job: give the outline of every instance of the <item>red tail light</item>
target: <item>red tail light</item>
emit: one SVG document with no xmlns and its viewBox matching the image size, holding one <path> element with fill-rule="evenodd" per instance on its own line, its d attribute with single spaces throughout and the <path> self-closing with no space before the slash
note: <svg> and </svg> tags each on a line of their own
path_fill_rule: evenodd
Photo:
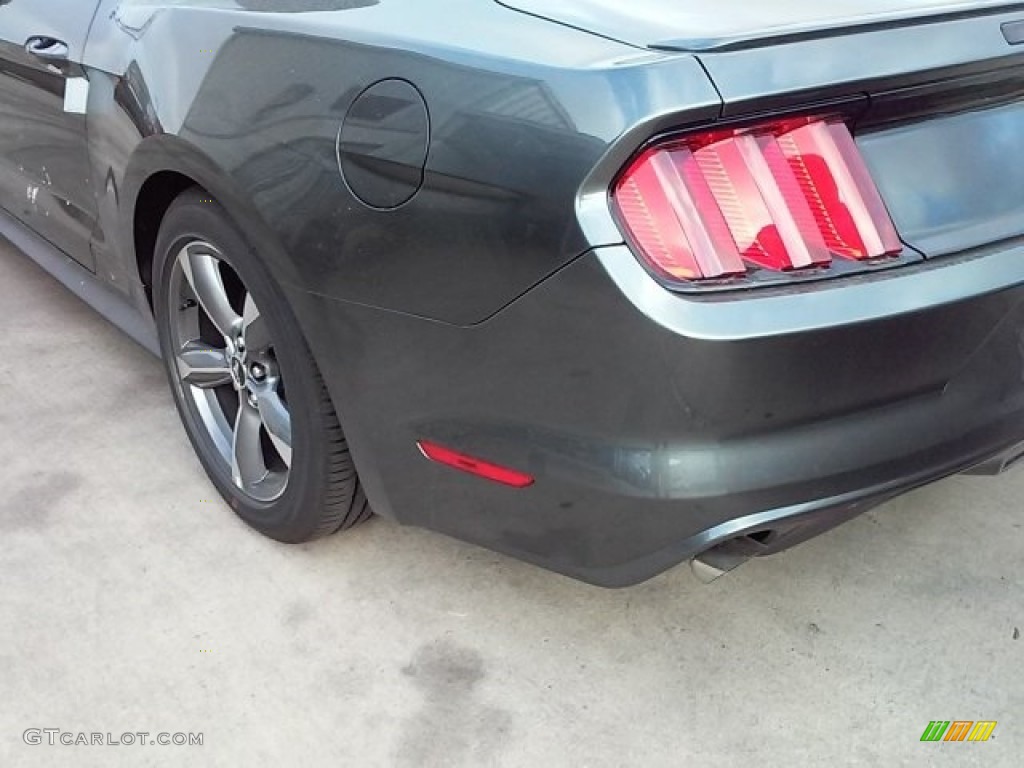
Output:
<svg viewBox="0 0 1024 768">
<path fill-rule="evenodd" d="M 780 272 L 829 266 L 834 258 L 863 261 L 898 255 L 902 249 L 896 230 L 846 125 L 837 118 L 791 120 L 747 128 L 724 130 L 669 141 L 647 150 L 630 165 L 613 190 L 613 200 L 620 219 L 641 256 L 656 273 L 671 281 L 689 281 L 743 276 L 756 267 Z"/>
</svg>

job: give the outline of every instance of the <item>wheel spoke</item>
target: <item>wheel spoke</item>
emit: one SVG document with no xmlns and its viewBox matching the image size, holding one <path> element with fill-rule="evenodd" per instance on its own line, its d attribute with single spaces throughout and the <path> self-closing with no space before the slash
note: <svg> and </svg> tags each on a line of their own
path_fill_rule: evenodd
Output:
<svg viewBox="0 0 1024 768">
<path fill-rule="evenodd" d="M 269 348 L 271 343 L 264 319 L 250 293 L 246 295 L 242 320 L 242 326 L 246 345 L 250 353 L 259 353 L 264 352 Z"/>
<path fill-rule="evenodd" d="M 276 391 L 271 390 L 266 393 L 257 393 L 257 404 L 261 420 L 272 442 L 285 464 L 290 468 L 292 457 L 292 435 L 290 414 L 285 403 Z"/>
<path fill-rule="evenodd" d="M 192 244 L 184 249 L 179 257 L 184 274 L 204 311 L 222 335 L 228 338 L 232 338 L 241 324 L 241 320 L 230 304 L 219 267 L 219 260 L 213 255 L 202 250 L 200 244 Z"/>
<path fill-rule="evenodd" d="M 232 473 L 235 483 L 244 490 L 262 481 L 268 473 L 263 454 L 260 436 L 261 420 L 259 412 L 249 404 L 243 392 L 234 428 L 232 451 Z"/>
<path fill-rule="evenodd" d="M 210 389 L 231 383 L 231 373 L 225 350 L 214 347 L 198 340 L 193 340 L 186 343 L 177 356 L 177 364 L 180 377 L 184 383 L 204 389 Z"/>
</svg>

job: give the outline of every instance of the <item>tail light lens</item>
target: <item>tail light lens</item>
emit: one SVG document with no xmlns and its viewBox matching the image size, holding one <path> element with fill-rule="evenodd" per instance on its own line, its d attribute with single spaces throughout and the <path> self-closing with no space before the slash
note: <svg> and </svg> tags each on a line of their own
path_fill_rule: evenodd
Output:
<svg viewBox="0 0 1024 768">
<path fill-rule="evenodd" d="M 642 258 L 655 273 L 671 282 L 730 279 L 744 276 L 757 268 L 781 272 L 827 267 L 836 259 L 865 261 L 897 256 L 903 250 L 893 223 L 846 124 L 839 117 L 790 120 L 734 130 L 721 130 L 660 143 L 642 153 L 625 171 L 613 189 L 613 203 L 620 220 Z"/>
</svg>

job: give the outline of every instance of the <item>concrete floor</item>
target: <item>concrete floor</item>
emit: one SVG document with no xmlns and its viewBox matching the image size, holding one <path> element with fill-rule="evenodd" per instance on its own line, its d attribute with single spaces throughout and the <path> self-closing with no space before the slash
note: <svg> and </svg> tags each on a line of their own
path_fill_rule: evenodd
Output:
<svg viewBox="0 0 1024 768">
<path fill-rule="evenodd" d="M 784 555 L 750 564 L 711 586 L 699 585 L 685 566 L 637 588 L 617 592 L 592 588 L 444 537 L 376 520 L 347 535 L 300 547 L 281 546 L 250 531 L 215 497 L 180 428 L 158 363 L 26 259 L 0 244 L 0 479 L 0 766 L 220 765 L 225 766 L 707 766 L 926 765 L 1020 766 L 1024 747 L 1024 636 L 1024 470 L 993 480 L 957 477 L 908 496 Z M 203 732 L 204 746 L 26 746 L 21 739 L 26 728 L 58 728 L 70 732 Z M 982 744 L 921 744 L 918 738 L 932 719 L 999 720 L 992 740 Z"/>
</svg>

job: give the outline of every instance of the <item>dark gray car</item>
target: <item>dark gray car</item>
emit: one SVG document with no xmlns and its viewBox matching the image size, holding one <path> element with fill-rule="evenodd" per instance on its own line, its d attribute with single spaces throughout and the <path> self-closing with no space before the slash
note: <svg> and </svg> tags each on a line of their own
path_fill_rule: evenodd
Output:
<svg viewBox="0 0 1024 768">
<path fill-rule="evenodd" d="M 371 513 L 442 531 L 597 584 L 629 585 L 693 557 L 715 572 L 784 549 L 916 486 L 962 471 L 1000 472 L 1024 452 L 1024 4 L 980 0 L 684 1 L 529 0 L 5 0 L 0 9 L 0 232 L 163 359 L 185 428 L 215 486 L 243 520 L 275 539 L 294 543 L 356 525 Z"/>
</svg>

